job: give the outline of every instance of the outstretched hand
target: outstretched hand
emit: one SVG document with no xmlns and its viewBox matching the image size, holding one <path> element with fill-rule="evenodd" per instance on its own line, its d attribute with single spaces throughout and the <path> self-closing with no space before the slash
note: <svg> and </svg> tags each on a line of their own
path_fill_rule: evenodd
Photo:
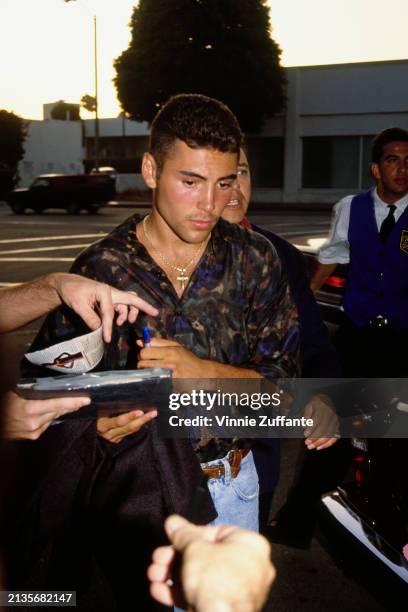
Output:
<svg viewBox="0 0 408 612">
<path fill-rule="evenodd" d="M 115 311 L 118 315 L 116 321 L 117 325 L 122 325 L 126 320 L 134 324 L 140 310 L 151 316 L 157 316 L 158 310 L 132 292 L 121 291 L 110 286 L 75 274 L 56 274 L 54 282 L 55 289 L 60 297 L 61 301 L 65 303 L 77 313 L 91 329 L 97 329 L 102 323 L 103 331 L 104 342 L 111 342 L 112 326 Z"/>
<path fill-rule="evenodd" d="M 166 519 L 165 530 L 173 546 L 161 547 L 154 551 L 152 563 L 148 569 L 148 577 L 151 582 L 151 594 L 156 600 L 165 605 L 190 606 L 199 612 L 215 612 L 227 610 L 242 610 L 253 612 L 261 609 L 275 576 L 275 571 L 270 560 L 270 547 L 265 538 L 253 532 L 232 526 L 196 526 L 176 514 Z M 181 579 L 182 593 L 176 593 L 170 578 L 171 568 L 177 551 L 182 555 L 181 568 Z"/>
</svg>

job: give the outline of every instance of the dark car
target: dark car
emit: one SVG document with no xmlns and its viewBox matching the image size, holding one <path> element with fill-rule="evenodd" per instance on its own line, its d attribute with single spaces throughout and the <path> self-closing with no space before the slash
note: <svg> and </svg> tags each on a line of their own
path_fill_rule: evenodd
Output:
<svg viewBox="0 0 408 612">
<path fill-rule="evenodd" d="M 406 469 L 408 454 L 407 440 L 403 438 L 376 439 L 352 438 L 352 465 L 348 476 L 342 484 L 322 497 L 319 520 L 321 538 L 334 559 L 347 575 L 351 575 L 377 597 L 390 610 L 405 609 L 408 596 L 408 473 Z M 408 420 L 408 414 L 403 415 Z"/>
<path fill-rule="evenodd" d="M 28 208 L 40 213 L 47 208 L 59 208 L 66 209 L 69 214 L 76 214 L 83 208 L 92 214 L 109 201 L 115 198 L 115 180 L 107 174 L 99 173 L 94 175 L 46 174 L 38 176 L 29 188 L 21 188 L 12 190 L 6 195 L 5 199 L 15 214 L 23 214 Z"/>
</svg>

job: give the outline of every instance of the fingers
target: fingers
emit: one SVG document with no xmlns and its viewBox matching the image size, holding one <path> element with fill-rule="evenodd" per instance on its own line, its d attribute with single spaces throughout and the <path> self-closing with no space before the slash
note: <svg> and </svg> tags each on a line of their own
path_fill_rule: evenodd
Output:
<svg viewBox="0 0 408 612">
<path fill-rule="evenodd" d="M 134 323 L 136 320 L 139 313 L 139 309 L 133 306 L 131 306 L 129 307 L 128 316 L 128 322 L 130 323 Z"/>
<path fill-rule="evenodd" d="M 123 304 L 116 304 L 114 307 L 115 312 L 117 313 L 116 323 L 119 327 L 120 326 L 125 322 L 129 319 L 128 314 L 129 316 L 128 306 L 127 306 Z"/>
<path fill-rule="evenodd" d="M 44 400 L 26 400 L 20 398 L 24 403 L 24 411 L 27 417 L 38 417 L 44 415 L 53 415 L 55 418 L 64 414 L 75 411 L 82 407 L 90 404 L 91 402 L 90 398 L 86 397 L 65 397 L 63 398 L 55 398 Z"/>
<path fill-rule="evenodd" d="M 152 597 L 160 603 L 166 606 L 173 606 L 175 602 L 173 598 L 171 588 L 167 584 L 160 582 L 152 582 L 150 586 L 150 592 Z"/>
<path fill-rule="evenodd" d="M 160 547 L 153 552 L 152 563 L 149 567 L 147 573 L 148 577 L 152 584 L 150 586 L 150 591 L 153 597 L 165 605 L 171 606 L 175 604 L 170 585 L 166 584 L 167 579 L 169 578 L 171 565 L 175 556 L 175 549 L 171 546 L 164 547 Z"/>
<path fill-rule="evenodd" d="M 133 307 L 151 316 L 157 316 L 159 312 L 158 310 L 143 299 L 137 296 L 136 292 L 128 292 L 122 291 L 111 287 L 111 292 L 112 300 L 115 305 L 120 303 L 128 306 Z"/>
<path fill-rule="evenodd" d="M 111 290 L 109 286 L 104 284 L 99 284 L 96 291 L 95 297 L 100 310 L 102 320 L 102 324 L 103 336 L 105 342 L 110 342 L 112 333 L 112 327 L 114 314 L 114 310 L 111 295 Z"/>
<path fill-rule="evenodd" d="M 155 368 L 160 368 L 169 369 L 174 372 L 178 369 L 177 368 L 176 364 L 157 359 L 153 359 L 149 360 L 144 360 L 138 361 L 137 366 L 138 369 Z"/>
<path fill-rule="evenodd" d="M 336 437 L 325 438 L 321 437 L 322 438 L 309 438 L 304 441 L 309 451 L 314 449 L 319 450 L 328 448 L 332 446 L 337 442 L 338 438 Z"/>
<path fill-rule="evenodd" d="M 173 560 L 175 556 L 176 552 L 173 546 L 163 546 L 159 547 L 153 552 L 152 559 L 155 564 L 166 567 L 169 567 Z"/>
<path fill-rule="evenodd" d="M 181 352 L 181 345 L 173 341 L 169 341 L 159 338 L 152 338 L 151 343 L 148 347 L 144 347 L 143 340 L 137 340 L 137 344 L 141 349 L 138 356 L 138 362 L 137 367 L 140 369 L 154 367 L 168 368 L 174 370 L 175 370 L 179 362 L 183 357 L 184 353 Z M 163 344 L 163 342 L 168 342 L 168 344 Z"/>
<path fill-rule="evenodd" d="M 150 342 L 149 348 L 166 348 L 170 347 L 181 348 L 183 347 L 176 341 L 158 337 L 153 335 Z M 143 340 L 140 339 L 136 342 L 139 347 L 143 348 L 144 346 Z"/>
<path fill-rule="evenodd" d="M 13 392 L 8 392 L 4 398 L 3 429 L 3 435 L 9 439 L 29 439 L 33 440 L 38 439 L 41 435 L 55 419 L 67 413 L 72 412 L 90 403 L 90 399 L 86 397 L 77 397 L 55 398 L 47 400 L 27 400 L 19 396 Z"/>
<path fill-rule="evenodd" d="M 157 415 L 157 411 L 153 410 L 145 413 L 139 410 L 128 413 L 124 413 L 116 417 L 103 417 L 99 419 L 98 418 L 97 427 L 98 434 L 109 442 L 116 443 L 120 442 L 123 438 L 139 431 L 145 424 L 154 419 Z"/>
</svg>

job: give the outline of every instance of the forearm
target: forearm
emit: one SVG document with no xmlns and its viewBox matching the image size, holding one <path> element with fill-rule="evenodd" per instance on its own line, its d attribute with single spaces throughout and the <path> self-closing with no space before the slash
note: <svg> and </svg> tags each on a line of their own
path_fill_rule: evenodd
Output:
<svg viewBox="0 0 408 612">
<path fill-rule="evenodd" d="M 61 304 L 61 300 L 57 291 L 55 282 L 57 277 L 63 273 L 57 274 L 50 274 L 20 285 L 13 287 L 0 289 L 0 333 L 12 331 L 32 321 L 49 312 Z"/>
<path fill-rule="evenodd" d="M 334 271 L 337 266 L 337 263 L 324 264 L 319 262 L 316 267 L 313 273 L 312 277 L 310 281 L 310 289 L 314 292 L 320 289 L 324 282 Z"/>
</svg>

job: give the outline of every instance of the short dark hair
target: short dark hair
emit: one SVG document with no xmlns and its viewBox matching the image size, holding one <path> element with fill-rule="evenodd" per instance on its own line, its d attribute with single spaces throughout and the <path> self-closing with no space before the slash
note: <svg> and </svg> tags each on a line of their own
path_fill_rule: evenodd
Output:
<svg viewBox="0 0 408 612">
<path fill-rule="evenodd" d="M 192 148 L 211 148 L 223 152 L 231 152 L 239 155 L 239 150 L 243 140 L 243 136 L 238 122 L 235 116 L 229 108 L 221 102 L 212 98 L 198 94 L 180 94 L 170 98 L 160 110 L 152 121 L 149 145 L 149 151 L 154 158 L 160 171 L 167 155 L 177 139 L 183 142 Z"/>
<path fill-rule="evenodd" d="M 383 154 L 383 150 L 384 146 L 392 142 L 400 141 L 404 142 L 408 142 L 408 131 L 403 129 L 393 127 L 395 128 L 388 128 L 383 130 L 375 136 L 372 142 L 371 148 L 372 156 L 372 163 L 379 163 Z"/>
</svg>

